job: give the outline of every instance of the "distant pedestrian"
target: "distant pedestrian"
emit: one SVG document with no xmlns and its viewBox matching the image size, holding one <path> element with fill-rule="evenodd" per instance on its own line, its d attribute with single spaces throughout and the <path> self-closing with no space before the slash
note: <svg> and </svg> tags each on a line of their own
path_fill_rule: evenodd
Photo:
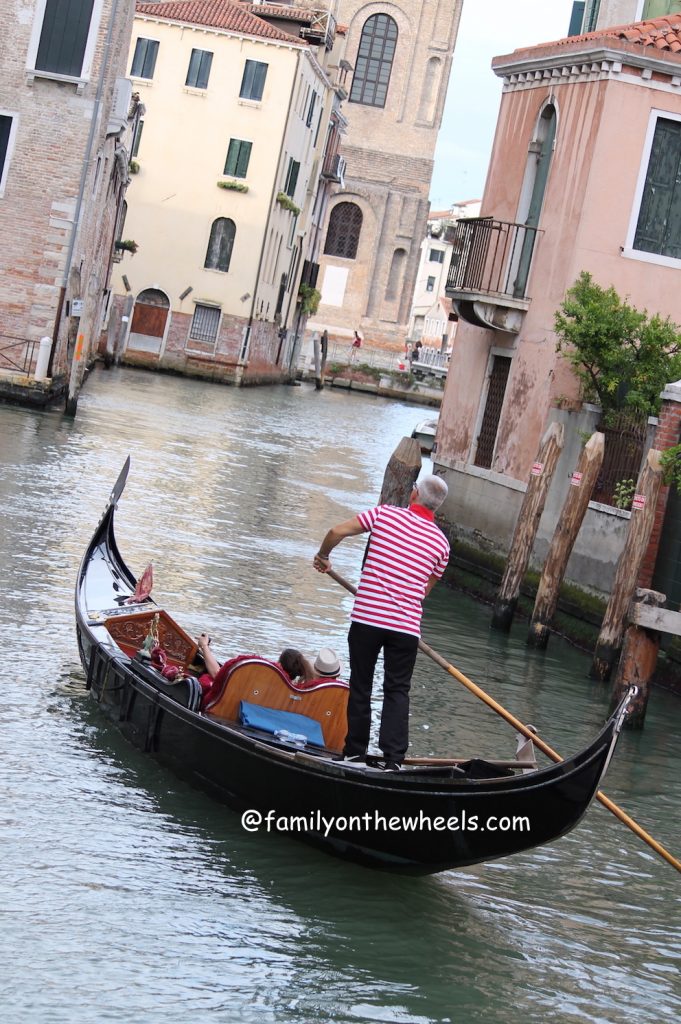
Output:
<svg viewBox="0 0 681 1024">
<path fill-rule="evenodd" d="M 320 343 L 321 347 L 321 351 L 322 367 L 327 359 L 328 347 L 328 332 L 326 328 L 325 328 L 321 336 Z"/>
<path fill-rule="evenodd" d="M 351 348 L 350 358 L 350 362 L 353 362 L 358 352 L 362 345 L 362 338 L 356 329 L 354 332 L 354 336 Z"/>
</svg>

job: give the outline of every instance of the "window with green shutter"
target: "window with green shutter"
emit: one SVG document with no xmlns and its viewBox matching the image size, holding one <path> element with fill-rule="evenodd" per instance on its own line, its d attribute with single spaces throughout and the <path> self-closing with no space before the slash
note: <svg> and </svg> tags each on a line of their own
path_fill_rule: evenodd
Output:
<svg viewBox="0 0 681 1024">
<path fill-rule="evenodd" d="M 140 37 L 137 40 L 131 68 L 131 76 L 149 80 L 153 79 L 159 46 L 159 41 Z"/>
<path fill-rule="evenodd" d="M 196 49 L 192 49 L 186 80 L 185 85 L 192 88 L 203 89 L 207 88 L 213 57 L 213 52 Z"/>
<path fill-rule="evenodd" d="M 34 69 L 77 78 L 81 76 L 86 46 L 90 29 L 94 0 L 46 0 L 45 9 Z"/>
<path fill-rule="evenodd" d="M 247 141 L 234 138 L 230 140 L 227 157 L 223 174 L 244 179 L 247 175 L 252 147 L 252 143 Z"/>
<path fill-rule="evenodd" d="M 658 118 L 655 129 L 633 245 L 634 249 L 681 260 L 681 121 Z"/>
<path fill-rule="evenodd" d="M 268 68 L 266 63 L 246 59 L 240 91 L 240 98 L 256 101 L 262 100 Z"/>
<path fill-rule="evenodd" d="M 294 199 L 300 167 L 300 163 L 291 158 L 290 157 L 289 162 L 285 185 L 283 190 L 290 198 Z"/>
</svg>

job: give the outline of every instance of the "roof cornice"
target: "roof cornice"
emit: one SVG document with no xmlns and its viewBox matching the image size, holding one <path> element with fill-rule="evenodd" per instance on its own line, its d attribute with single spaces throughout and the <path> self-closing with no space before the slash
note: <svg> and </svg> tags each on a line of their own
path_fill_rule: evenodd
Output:
<svg viewBox="0 0 681 1024">
<path fill-rule="evenodd" d="M 523 50 L 493 58 L 492 69 L 498 77 L 506 78 L 512 75 L 558 70 L 566 66 L 607 61 L 624 64 L 668 75 L 678 75 L 681 71 L 681 53 L 657 50 L 649 46 L 643 47 L 615 39 L 609 39 L 594 46 L 594 40 L 588 42 L 584 41 Z"/>
</svg>

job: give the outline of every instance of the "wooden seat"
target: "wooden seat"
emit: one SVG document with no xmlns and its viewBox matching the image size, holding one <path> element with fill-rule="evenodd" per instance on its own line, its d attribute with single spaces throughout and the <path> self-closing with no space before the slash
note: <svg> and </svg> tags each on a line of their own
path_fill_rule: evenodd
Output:
<svg viewBox="0 0 681 1024">
<path fill-rule="evenodd" d="M 341 751 L 347 731 L 347 714 L 348 684 L 338 680 L 314 680 L 306 684 L 294 684 L 278 664 L 256 657 L 250 657 L 238 662 L 226 675 L 220 691 L 210 697 L 205 712 L 230 721 L 238 721 L 240 701 L 245 701 L 273 709 L 289 711 L 308 716 L 321 724 L 326 746 L 333 751 Z"/>
<path fill-rule="evenodd" d="M 117 644 L 129 657 L 133 657 L 141 649 L 155 619 L 159 642 L 166 654 L 169 662 L 186 669 L 193 662 L 197 652 L 197 644 L 163 609 L 153 608 L 153 610 L 113 616 L 107 619 L 104 624 L 110 634 Z"/>
</svg>

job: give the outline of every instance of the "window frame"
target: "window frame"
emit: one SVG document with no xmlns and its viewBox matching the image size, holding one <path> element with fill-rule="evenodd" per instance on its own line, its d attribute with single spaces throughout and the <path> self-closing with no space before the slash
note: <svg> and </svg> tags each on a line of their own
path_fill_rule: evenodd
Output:
<svg viewBox="0 0 681 1024">
<path fill-rule="evenodd" d="M 29 80 L 36 77 L 69 82 L 81 85 L 89 81 L 91 76 L 94 56 L 102 14 L 104 0 L 94 0 L 87 39 L 84 50 L 80 76 L 66 75 L 36 68 L 37 57 L 41 39 L 43 24 L 48 0 L 37 0 L 33 20 L 27 53 L 26 64 Z"/>
<path fill-rule="evenodd" d="M 188 331 L 187 342 L 194 341 L 203 344 L 216 346 L 219 337 L 223 313 L 221 305 L 195 301 L 194 305 L 194 309 Z M 192 332 L 197 314 L 199 309 L 204 310 L 209 310 L 217 312 L 217 322 L 214 337 L 208 338 L 195 336 Z M 184 348 L 188 348 L 187 343 Z"/>
<path fill-rule="evenodd" d="M 196 47 L 192 47 L 186 75 L 185 84 L 185 88 L 195 89 L 203 91 L 207 89 L 212 67 L 212 62 L 214 55 L 214 51 L 209 51 Z M 204 58 L 209 57 L 208 66 L 205 78 L 205 84 L 191 83 L 189 79 L 195 54 L 200 54 L 196 78 L 199 79 L 203 66 Z"/>
<path fill-rule="evenodd" d="M 209 271 L 222 274 L 229 273 L 232 259 L 234 254 L 234 250 L 236 235 L 236 222 L 230 217 L 222 216 L 218 216 L 211 221 L 208 239 L 205 252 L 203 269 Z M 211 249 L 211 242 L 215 226 L 220 220 L 231 224 L 233 229 L 227 260 L 227 266 L 223 268 L 219 266 L 208 266 L 208 259 Z"/>
<path fill-rule="evenodd" d="M 245 60 L 239 94 L 239 99 L 243 101 L 254 103 L 262 103 L 269 68 L 269 64 L 265 62 L 246 58 Z M 249 95 L 244 95 L 244 90 L 249 69 L 249 65 L 257 66 L 259 68 L 264 67 L 265 71 L 262 81 L 262 86 L 259 97 L 251 95 L 249 90 Z M 253 73 L 253 81 L 251 84 L 251 92 L 252 86 L 255 81 L 255 70 Z"/>
<path fill-rule="evenodd" d="M 444 264 L 445 251 L 441 249 L 434 248 L 430 247 L 429 254 L 428 262 L 433 263 Z"/>
<path fill-rule="evenodd" d="M 353 77 L 347 101 L 384 110 L 386 105 L 399 39 L 399 27 L 396 20 L 386 12 L 377 12 L 368 16 L 363 24 L 355 58 Z M 386 32 L 382 40 L 380 57 L 372 57 L 372 48 L 376 33 L 373 27 L 367 33 L 367 27 L 371 21 L 377 25 L 380 18 L 387 19 Z M 389 42 L 390 22 L 394 28 L 395 32 L 393 52 L 389 60 L 385 57 L 386 46 Z M 385 84 L 385 93 L 382 102 L 377 101 L 378 88 L 383 85 L 381 75 L 385 65 L 388 65 L 388 72 Z M 368 79 L 371 62 L 377 62 L 379 66 L 375 79 Z M 367 56 L 361 53 L 365 39 L 367 35 L 369 48 Z M 372 99 L 366 98 L 371 91 Z"/>
<path fill-rule="evenodd" d="M 247 178 L 252 152 L 253 144 L 251 141 L 230 137 L 228 148 L 223 171 L 223 175 L 243 180 Z M 228 169 L 230 154 L 234 143 L 238 144 L 238 149 L 234 164 L 236 168 L 232 171 Z M 242 158 L 242 147 L 248 146 L 246 165 L 241 175 L 239 172 L 239 165 Z"/>
<path fill-rule="evenodd" d="M 296 160 L 292 157 L 289 157 L 289 161 L 283 191 L 290 199 L 294 200 L 300 173 L 301 162 Z"/>
<path fill-rule="evenodd" d="M 364 213 L 359 204 L 348 199 L 344 199 L 332 208 L 329 214 L 329 219 L 324 240 L 323 254 L 338 259 L 355 260 L 359 251 L 362 233 L 364 226 Z M 355 207 L 359 214 L 359 226 L 355 235 L 354 230 L 355 226 L 353 222 L 353 235 L 348 231 L 342 234 L 335 228 L 335 218 L 342 215 L 336 212 L 346 205 Z M 352 244 L 343 246 L 343 248 L 352 250 L 352 255 L 341 254 L 336 251 L 329 251 L 329 237 L 333 221 L 335 233 L 331 240 L 336 242 L 342 238 L 349 239 Z M 353 212 L 353 220 L 358 219 Z"/>
<path fill-rule="evenodd" d="M 0 199 L 4 197 L 9 170 L 13 154 L 18 126 L 19 116 L 16 112 L 13 112 L 0 107 L 0 117 L 5 117 L 10 119 L 11 123 L 9 129 L 6 148 L 2 165 L 0 168 Z"/>
<path fill-rule="evenodd" d="M 427 293 L 434 293 L 436 281 L 436 277 L 432 275 L 428 275 L 426 283 L 426 289 L 425 289 Z"/>
<path fill-rule="evenodd" d="M 130 70 L 129 77 L 144 82 L 153 82 L 160 48 L 160 40 L 145 36 L 137 36 L 135 44 L 135 47 L 130 65 Z M 137 49 L 140 42 L 153 43 L 156 45 L 151 73 L 149 77 L 142 74 L 137 74 L 134 72 L 135 60 L 137 56 Z M 148 47 L 142 62 L 142 71 L 147 60 Z"/>
<path fill-rule="evenodd" d="M 633 199 L 628 229 L 624 246 L 621 253 L 624 258 L 668 267 L 681 270 L 681 258 L 669 257 L 661 254 L 648 252 L 634 248 L 634 240 L 636 233 L 640 214 L 653 144 L 658 120 L 672 120 L 681 122 L 681 114 L 654 108 L 650 112 L 646 135 L 643 147 L 639 172 Z"/>
</svg>

